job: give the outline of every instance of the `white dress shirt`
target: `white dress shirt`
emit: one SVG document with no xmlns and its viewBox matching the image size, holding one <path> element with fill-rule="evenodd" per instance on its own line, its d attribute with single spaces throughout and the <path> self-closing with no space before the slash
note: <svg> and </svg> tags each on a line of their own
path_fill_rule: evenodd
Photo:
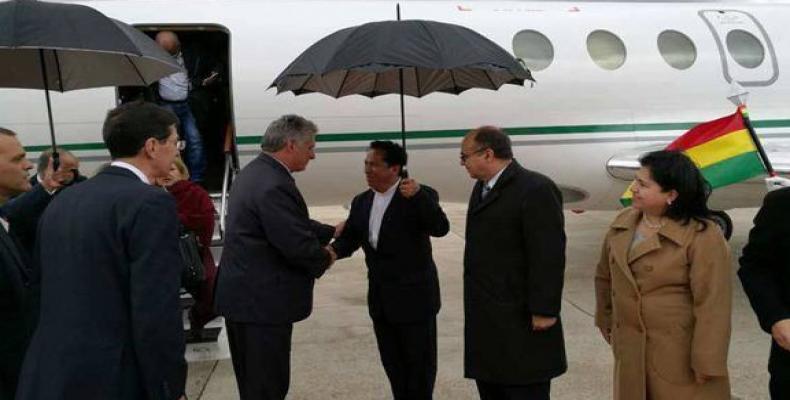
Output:
<svg viewBox="0 0 790 400">
<path fill-rule="evenodd" d="M 485 181 L 484 190 L 489 191 L 494 188 L 495 185 L 498 180 L 504 171 L 510 164 L 509 163 L 503 167 L 499 172 L 486 182 Z"/>
<path fill-rule="evenodd" d="M 139 169 L 133 165 L 122 161 L 114 161 L 109 165 L 113 166 L 126 169 L 132 172 L 142 181 L 147 184 L 151 184 L 146 175 Z"/>
<path fill-rule="evenodd" d="M 377 249 L 379 234 L 383 218 L 384 215 L 400 183 L 400 179 L 384 193 L 380 193 L 374 190 L 374 197 L 370 212 L 369 225 L 369 242 L 374 249 Z"/>
<path fill-rule="evenodd" d="M 159 94 L 161 98 L 167 101 L 183 101 L 187 99 L 189 90 L 189 80 L 186 72 L 184 70 L 160 79 L 159 82 Z M 178 64 L 184 69 L 184 62 L 181 52 L 175 58 Z"/>
</svg>

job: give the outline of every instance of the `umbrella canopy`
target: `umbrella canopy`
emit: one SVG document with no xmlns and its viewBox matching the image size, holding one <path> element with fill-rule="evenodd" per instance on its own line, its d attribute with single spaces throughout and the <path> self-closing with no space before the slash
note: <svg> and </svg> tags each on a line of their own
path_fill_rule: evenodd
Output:
<svg viewBox="0 0 790 400">
<path fill-rule="evenodd" d="M 62 91 L 109 86 L 146 86 L 163 77 L 182 70 L 175 60 L 142 32 L 119 21 L 107 17 L 93 8 L 75 4 L 65 4 L 28 0 L 14 0 L 0 3 L 0 87 L 43 89 Z M 46 79 L 42 78 L 42 58 L 46 72 Z"/>
<path fill-rule="evenodd" d="M 269 87 L 277 87 L 278 93 L 290 91 L 297 95 L 318 92 L 335 97 L 357 94 L 373 97 L 393 93 L 421 97 L 432 92 L 459 93 L 472 88 L 498 89 L 504 84 L 523 85 L 524 80 L 533 80 L 531 75 L 512 55 L 492 41 L 470 29 L 452 24 L 421 20 L 373 22 L 340 30 L 320 40 L 306 50 L 281 73 Z"/>
</svg>

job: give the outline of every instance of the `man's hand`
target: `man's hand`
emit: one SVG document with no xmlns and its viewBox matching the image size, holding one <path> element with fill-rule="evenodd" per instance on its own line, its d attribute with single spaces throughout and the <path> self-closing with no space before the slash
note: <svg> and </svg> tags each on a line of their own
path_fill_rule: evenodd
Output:
<svg viewBox="0 0 790 400">
<path fill-rule="evenodd" d="M 345 220 L 335 225 L 335 230 L 333 236 L 334 240 L 341 236 L 342 233 L 345 227 L 347 221 Z"/>
<path fill-rule="evenodd" d="M 50 194 L 59 189 L 63 186 L 61 182 L 57 179 L 56 174 L 54 170 L 54 160 L 52 156 L 50 156 L 47 167 L 40 175 L 42 187 Z"/>
<path fill-rule="evenodd" d="M 771 331 L 773 339 L 779 344 L 779 346 L 788 351 L 790 351 L 790 319 L 785 319 L 777 322 L 773 325 Z"/>
<path fill-rule="evenodd" d="M 532 327 L 533 331 L 543 331 L 547 330 L 556 324 L 558 318 L 554 317 L 549 317 L 537 315 L 532 315 Z"/>
<path fill-rule="evenodd" d="M 769 192 L 775 190 L 790 186 L 790 179 L 785 178 L 780 176 L 773 176 L 765 179 L 765 183 L 767 188 Z"/>
<path fill-rule="evenodd" d="M 334 249 L 331 245 L 327 245 L 325 248 L 325 250 L 329 253 L 330 257 L 330 267 L 336 261 L 338 257 Z"/>
<path fill-rule="evenodd" d="M 417 194 L 420 189 L 420 184 L 413 179 L 409 178 L 404 178 L 401 182 L 399 190 L 402 196 L 408 199 L 412 197 Z"/>
<path fill-rule="evenodd" d="M 611 345 L 611 329 L 607 328 L 599 328 L 601 334 L 604 339 L 607 343 Z"/>
<path fill-rule="evenodd" d="M 206 86 L 210 85 L 216 81 L 219 76 L 218 72 L 214 71 L 212 71 L 212 73 L 208 77 L 203 80 L 202 80 L 201 84 L 202 86 Z"/>
</svg>

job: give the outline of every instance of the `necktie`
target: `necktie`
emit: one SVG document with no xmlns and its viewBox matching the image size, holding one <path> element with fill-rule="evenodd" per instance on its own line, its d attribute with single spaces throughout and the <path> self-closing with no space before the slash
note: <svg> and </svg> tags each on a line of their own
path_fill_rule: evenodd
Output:
<svg viewBox="0 0 790 400">
<path fill-rule="evenodd" d="M 484 185 L 481 192 L 481 199 L 485 199 L 486 197 L 489 193 L 491 189 L 488 185 Z"/>
</svg>

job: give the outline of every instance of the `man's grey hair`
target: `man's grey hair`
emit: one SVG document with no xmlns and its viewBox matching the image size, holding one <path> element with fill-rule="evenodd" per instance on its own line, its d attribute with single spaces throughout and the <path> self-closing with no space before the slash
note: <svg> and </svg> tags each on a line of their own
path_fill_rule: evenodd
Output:
<svg viewBox="0 0 790 400">
<path fill-rule="evenodd" d="M 45 171 L 49 164 L 50 159 L 52 154 L 52 148 L 42 151 L 38 158 L 37 163 L 37 173 L 41 174 Z M 58 147 L 59 158 L 62 160 L 64 156 L 72 158 L 76 160 L 76 157 L 69 151 Z"/>
<path fill-rule="evenodd" d="M 314 138 L 318 131 L 317 126 L 312 122 L 298 115 L 289 114 L 281 117 L 271 123 L 262 138 L 261 147 L 263 151 L 269 152 L 273 153 L 282 150 L 286 145 L 289 140 L 303 143 Z"/>
<path fill-rule="evenodd" d="M 15 132 L 11 130 L 6 128 L 0 127 L 0 135 L 11 136 L 15 137 L 16 135 L 16 133 Z"/>
</svg>

